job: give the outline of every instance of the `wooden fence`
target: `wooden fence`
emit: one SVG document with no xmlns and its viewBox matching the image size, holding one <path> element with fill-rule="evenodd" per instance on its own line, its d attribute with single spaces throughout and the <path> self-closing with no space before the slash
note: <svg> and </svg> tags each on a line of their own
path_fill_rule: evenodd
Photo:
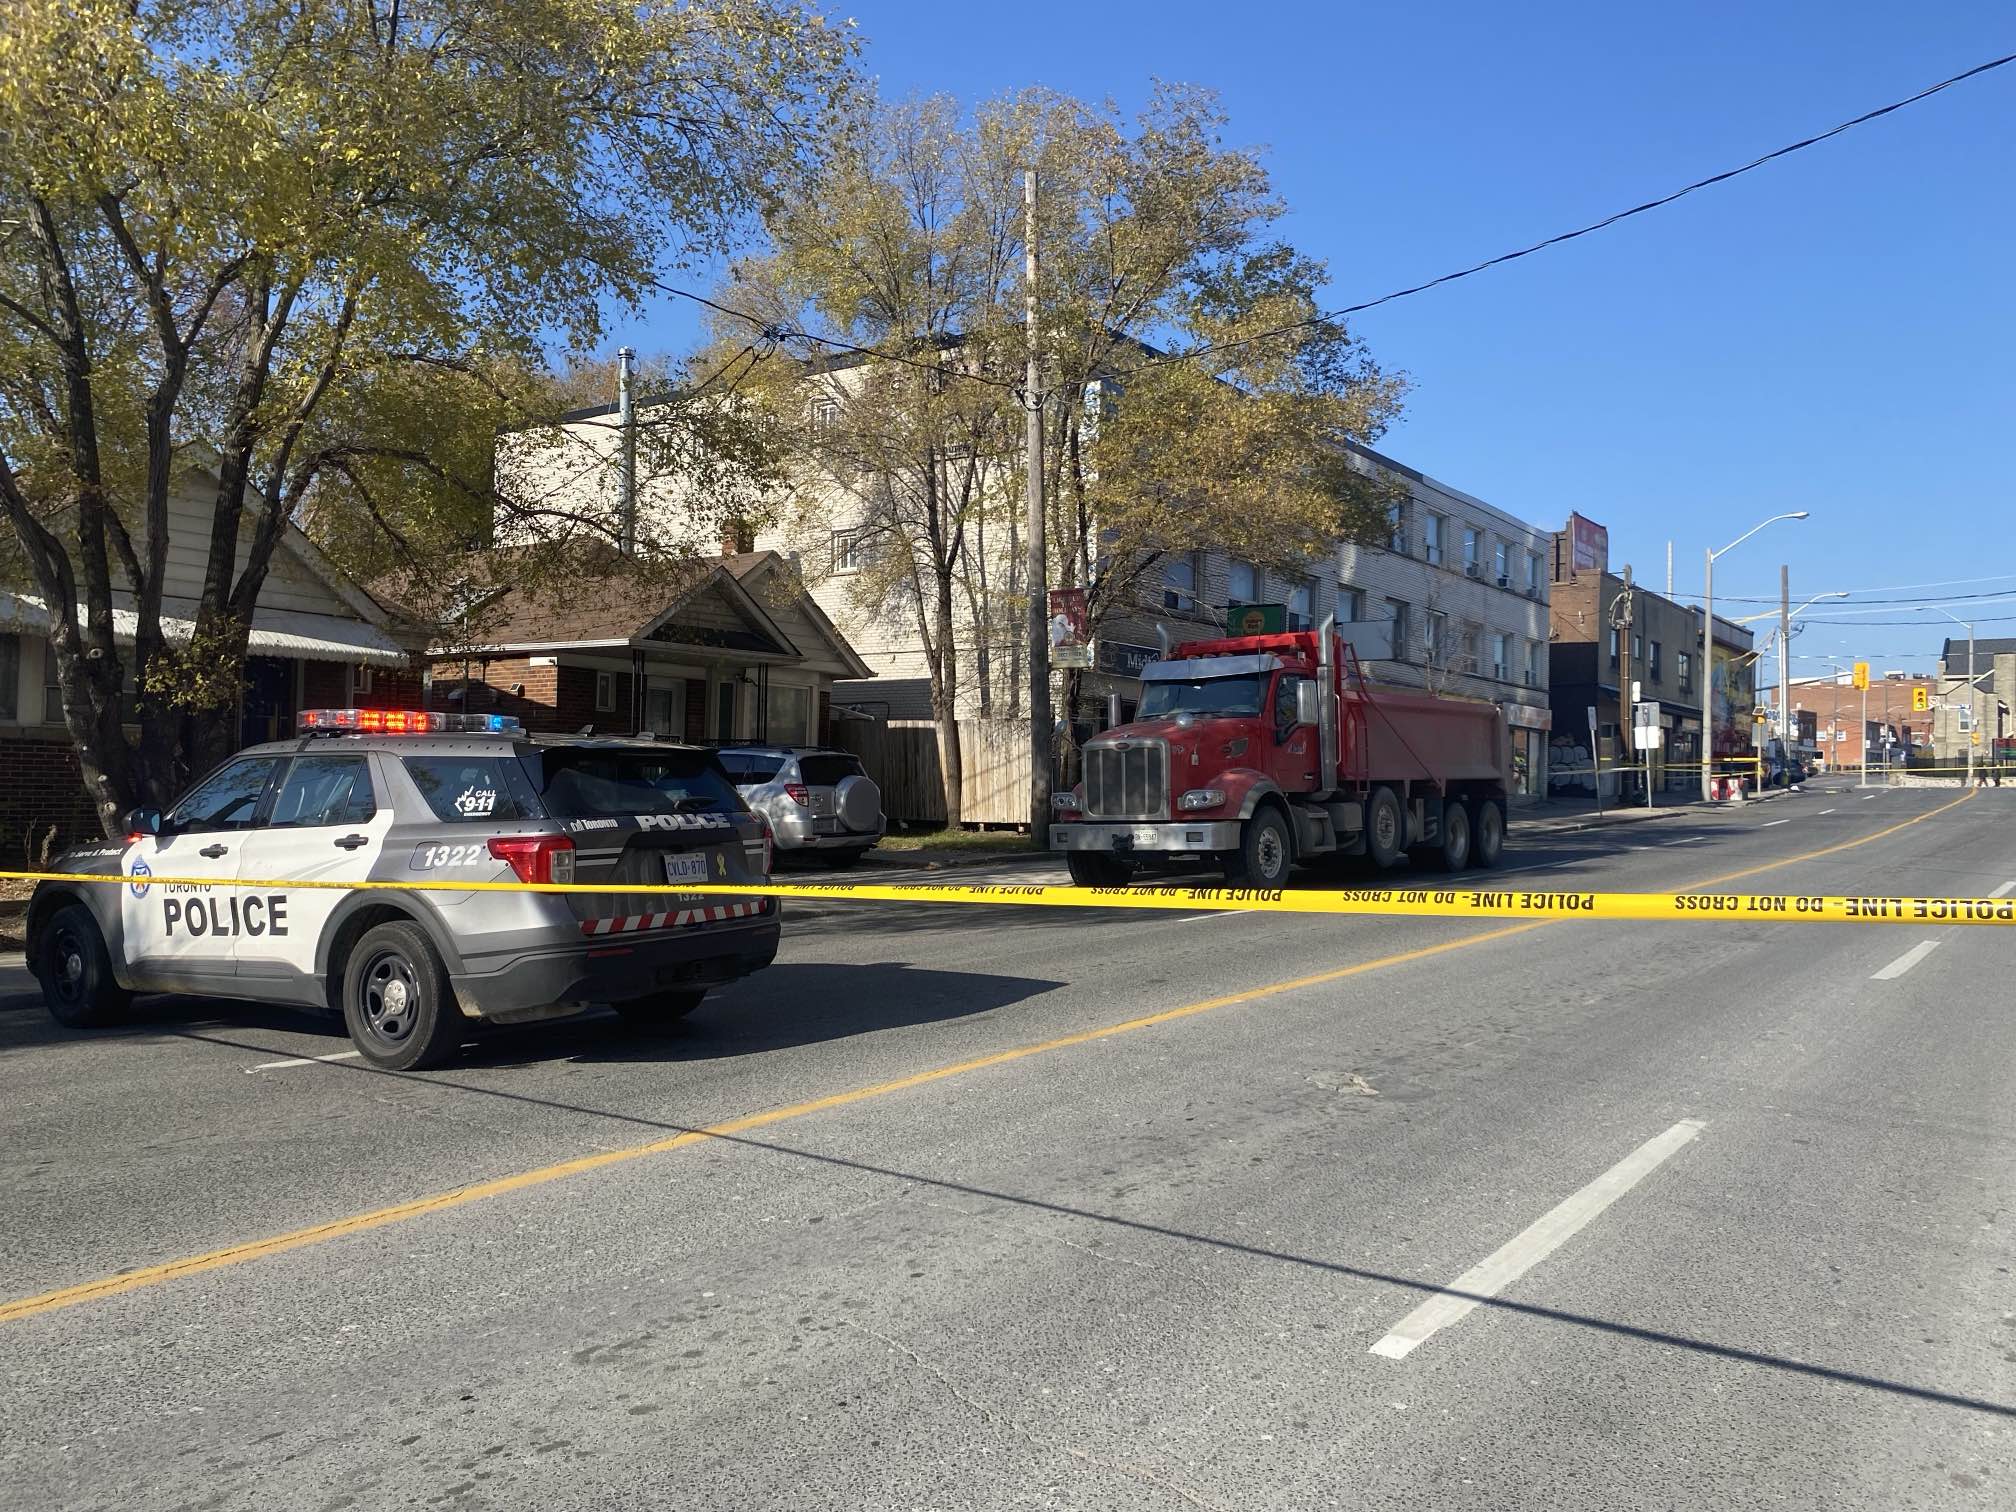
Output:
<svg viewBox="0 0 2016 1512">
<path fill-rule="evenodd" d="M 834 744 L 859 756 L 865 769 L 882 790 L 884 810 L 892 822 L 943 824 L 946 818 L 943 778 L 935 724 L 929 721 L 836 719 L 831 730 Z M 968 824 L 1026 824 L 1029 813 L 1029 751 L 1027 722 L 971 719 L 958 722 L 964 767 L 962 818 Z"/>
</svg>

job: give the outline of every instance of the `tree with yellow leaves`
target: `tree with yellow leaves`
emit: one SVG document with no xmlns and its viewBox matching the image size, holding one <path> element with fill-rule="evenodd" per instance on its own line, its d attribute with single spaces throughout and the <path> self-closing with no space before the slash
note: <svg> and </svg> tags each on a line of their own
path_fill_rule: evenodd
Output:
<svg viewBox="0 0 2016 1512">
<path fill-rule="evenodd" d="M 538 398 L 543 351 L 594 344 L 607 302 L 636 304 L 666 271 L 726 249 L 756 212 L 809 173 L 820 121 L 850 89 L 853 44 L 845 28 L 785 0 L 11 0 L 0 36 L 0 499 L 25 573 L 44 602 L 65 721 L 107 834 L 130 804 L 167 801 L 191 769 L 228 752 L 251 618 L 283 528 L 304 513 L 423 549 L 467 549 L 502 506 L 489 485 L 489 437 Z M 171 489 L 198 459 L 206 478 L 205 581 L 190 637 L 172 644 L 162 630 Z M 115 635 L 115 612 L 131 613 L 132 633 Z"/>
</svg>

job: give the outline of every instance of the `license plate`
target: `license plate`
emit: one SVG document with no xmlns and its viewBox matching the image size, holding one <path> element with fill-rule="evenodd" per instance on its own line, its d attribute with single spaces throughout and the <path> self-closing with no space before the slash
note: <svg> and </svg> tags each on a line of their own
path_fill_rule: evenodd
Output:
<svg viewBox="0 0 2016 1512">
<path fill-rule="evenodd" d="M 667 854 L 663 858 L 666 883 L 701 882 L 709 881 L 709 858 L 706 852 Z"/>
<path fill-rule="evenodd" d="M 1154 845 L 1157 841 L 1157 831 L 1152 828 L 1136 828 L 1131 831 L 1130 841 L 1133 845 L 1145 847 Z"/>
</svg>

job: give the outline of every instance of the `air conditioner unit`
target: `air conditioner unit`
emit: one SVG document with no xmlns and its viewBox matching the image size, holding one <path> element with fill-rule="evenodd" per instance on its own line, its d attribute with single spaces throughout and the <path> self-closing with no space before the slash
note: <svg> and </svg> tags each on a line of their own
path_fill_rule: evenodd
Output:
<svg viewBox="0 0 2016 1512">
<path fill-rule="evenodd" d="M 1538 584 L 1528 585 L 1524 592 L 1529 599 L 1537 600 L 1540 596 L 1540 590 Z"/>
<path fill-rule="evenodd" d="M 1466 563 L 1464 569 L 1466 576 L 1474 579 L 1482 577 L 1482 570 L 1480 564 L 1474 563 Z"/>
<path fill-rule="evenodd" d="M 1511 578 L 1507 575 L 1499 575 L 1496 579 L 1496 585 L 1502 589 L 1511 587 Z"/>
</svg>

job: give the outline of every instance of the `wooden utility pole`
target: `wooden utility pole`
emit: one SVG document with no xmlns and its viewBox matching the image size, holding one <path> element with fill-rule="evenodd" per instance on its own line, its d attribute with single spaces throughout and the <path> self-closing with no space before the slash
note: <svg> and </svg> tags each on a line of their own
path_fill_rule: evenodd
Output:
<svg viewBox="0 0 2016 1512">
<path fill-rule="evenodd" d="M 1045 844 L 1051 814 L 1055 739 L 1051 706 L 1048 614 L 1046 518 L 1043 476 L 1043 415 L 1038 317 L 1037 172 L 1032 169 L 1025 171 L 1025 328 L 1027 363 L 1023 400 L 1026 413 L 1026 584 L 1028 595 L 1028 681 L 1030 749 L 1030 831 L 1033 844 Z"/>
</svg>

